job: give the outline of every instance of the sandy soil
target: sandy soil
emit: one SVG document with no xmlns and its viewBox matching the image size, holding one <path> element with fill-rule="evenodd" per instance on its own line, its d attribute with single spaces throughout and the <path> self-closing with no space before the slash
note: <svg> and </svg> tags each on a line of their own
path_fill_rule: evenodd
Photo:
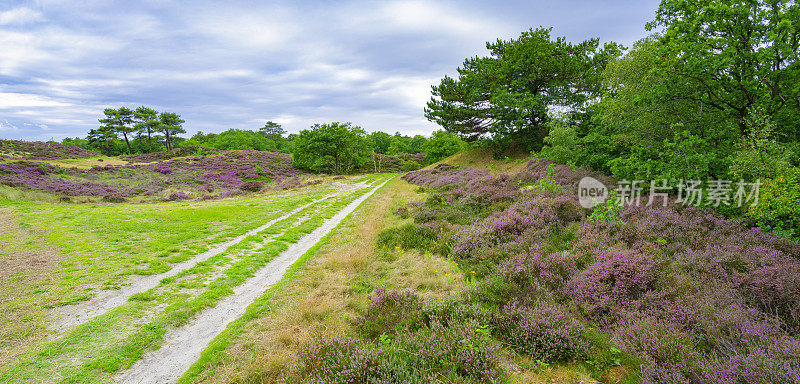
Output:
<svg viewBox="0 0 800 384">
<path fill-rule="evenodd" d="M 234 288 L 234 294 L 220 301 L 217 305 L 198 314 L 185 326 L 169 331 L 160 349 L 148 353 L 131 368 L 120 373 L 114 380 L 119 383 L 175 383 L 199 357 L 208 344 L 234 320 L 243 315 L 247 307 L 270 287 L 281 279 L 289 267 L 337 226 L 346 217 L 387 181 L 385 181 L 353 201 L 316 229 L 293 244 L 244 283 Z"/>
</svg>

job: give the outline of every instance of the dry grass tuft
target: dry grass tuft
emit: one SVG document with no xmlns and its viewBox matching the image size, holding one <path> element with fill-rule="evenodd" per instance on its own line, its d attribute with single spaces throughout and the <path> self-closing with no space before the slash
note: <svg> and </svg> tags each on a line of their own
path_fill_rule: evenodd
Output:
<svg viewBox="0 0 800 384">
<path fill-rule="evenodd" d="M 487 170 L 495 174 L 513 174 L 524 170 L 527 163 L 531 158 L 530 154 L 522 152 L 513 154 L 507 158 L 494 160 L 491 149 L 483 148 L 475 148 L 469 150 L 460 152 L 441 161 L 430 165 L 424 168 L 426 169 L 434 167 L 440 164 L 446 164 Z"/>
</svg>

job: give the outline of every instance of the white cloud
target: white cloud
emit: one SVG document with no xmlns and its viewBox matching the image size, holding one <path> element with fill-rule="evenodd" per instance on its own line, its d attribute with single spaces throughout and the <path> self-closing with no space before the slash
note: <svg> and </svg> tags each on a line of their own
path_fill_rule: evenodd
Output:
<svg viewBox="0 0 800 384">
<path fill-rule="evenodd" d="M 0 12 L 0 25 L 18 25 L 30 23 L 43 20 L 43 16 L 40 12 L 27 8 L 19 7 L 9 10 Z"/>
<path fill-rule="evenodd" d="M 7 120 L 2 120 L 4 121 L 0 121 L 0 132 L 8 133 L 9 132 L 19 132 L 20 130 L 18 127 L 11 123 Z"/>
<path fill-rule="evenodd" d="M 578 15 L 571 4 L 529 2 L 490 4 L 408 0 L 385 2 L 352 1 L 328 2 L 245 2 L 233 0 L 225 3 L 199 0 L 188 7 L 178 2 L 155 0 L 128 2 L 116 0 L 31 0 L 37 6 L 0 11 L 0 115 L 18 128 L 17 136 L 35 137 L 45 130 L 38 123 L 69 136 L 84 135 L 90 127 L 96 127 L 104 106 L 145 105 L 182 114 L 189 134 L 199 130 L 217 132 L 230 128 L 257 129 L 268 119 L 281 123 L 291 133 L 315 123 L 329 121 L 351 121 L 371 131 L 428 133 L 437 127 L 424 118 L 423 109 L 430 96 L 430 84 L 437 84 L 443 75 L 452 74 L 465 57 L 485 54 L 485 41 L 516 36 L 518 32 L 543 23 L 561 28 L 572 40 L 594 36 L 598 27 L 585 21 L 602 17 L 616 31 L 631 31 L 630 25 L 644 24 L 636 18 L 651 14 L 657 3 L 639 6 L 643 11 L 629 11 L 634 7 L 586 4 Z"/>
<path fill-rule="evenodd" d="M 47 107 L 67 107 L 72 105 L 72 104 L 52 99 L 48 97 L 38 95 L 18 93 L 0 92 L 0 109 L 5 109 Z"/>
</svg>

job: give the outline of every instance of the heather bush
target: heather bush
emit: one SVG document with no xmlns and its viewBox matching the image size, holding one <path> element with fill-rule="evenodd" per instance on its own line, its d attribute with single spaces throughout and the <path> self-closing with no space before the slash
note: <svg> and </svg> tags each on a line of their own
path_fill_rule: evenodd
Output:
<svg viewBox="0 0 800 384">
<path fill-rule="evenodd" d="M 242 183 L 239 187 L 239 189 L 243 191 L 250 192 L 256 192 L 260 191 L 263 187 L 264 186 L 263 182 L 253 180 Z"/>
<path fill-rule="evenodd" d="M 377 288 L 368 298 L 369 304 L 364 314 L 358 322 L 358 328 L 363 335 L 368 338 L 375 338 L 381 335 L 392 335 L 406 329 L 414 330 L 422 325 L 422 299 L 411 291 L 388 291 L 382 288 Z"/>
<path fill-rule="evenodd" d="M 462 295 L 451 295 L 440 297 L 432 297 L 424 300 L 422 310 L 425 322 L 429 327 L 431 324 L 438 323 L 445 327 L 467 324 L 489 324 L 491 317 L 491 311 L 483 302 L 485 301 L 482 297 L 468 294 Z"/>
<path fill-rule="evenodd" d="M 309 380 L 315 383 L 336 384 L 352 384 L 375 383 L 387 374 L 379 350 L 374 345 L 361 343 L 357 339 L 347 336 L 327 336 L 317 335 L 312 342 L 300 348 L 298 354 L 300 361 L 300 369 L 299 376 L 305 381 Z"/>
<path fill-rule="evenodd" d="M 414 379 L 419 382 L 502 383 L 505 377 L 498 354 L 498 347 L 490 338 L 485 328 L 475 323 L 447 327 L 435 322 L 414 332 L 404 332 L 391 339 L 384 347 L 387 355 L 388 365 L 397 379 L 385 382 L 405 383 L 404 379 Z"/>
<path fill-rule="evenodd" d="M 181 201 L 190 199 L 190 196 L 184 192 L 180 191 L 179 191 L 171 193 L 168 197 L 167 200 L 172 201 Z"/>
<path fill-rule="evenodd" d="M 491 340 L 486 327 L 470 321 L 452 323 L 447 327 L 435 320 L 426 325 L 421 323 L 411 328 L 403 327 L 392 321 L 391 332 L 375 333 L 380 336 L 362 340 L 347 336 L 330 336 L 316 335 L 312 342 L 302 347 L 298 353 L 301 362 L 289 373 L 288 382 L 343 383 L 377 383 L 394 384 L 439 382 L 474 383 L 503 383 L 504 375 L 496 344 Z M 370 308 L 364 318 L 358 321 L 362 325 L 379 317 L 383 319 L 398 319 L 389 315 L 416 313 L 421 314 L 419 307 L 420 299 L 411 292 L 388 292 L 384 290 L 378 290 L 372 295 Z M 438 310 L 428 308 L 432 313 Z"/>
<path fill-rule="evenodd" d="M 599 320 L 605 320 L 618 314 L 617 312 L 637 309 L 644 304 L 639 301 L 650 291 L 656 289 L 660 271 L 659 264 L 647 256 L 631 251 L 601 251 L 595 255 L 596 261 L 589 265 L 587 269 L 573 277 L 566 288 L 565 293 L 582 307 L 587 314 Z"/>
<path fill-rule="evenodd" d="M 531 309 L 512 303 L 504 307 L 492 319 L 493 331 L 499 338 L 510 345 L 515 349 L 528 355 L 535 359 L 547 362 L 565 362 L 578 360 L 583 361 L 589 356 L 590 346 L 583 334 L 583 326 L 569 314 L 565 308 L 554 304 L 540 304 Z"/>
</svg>

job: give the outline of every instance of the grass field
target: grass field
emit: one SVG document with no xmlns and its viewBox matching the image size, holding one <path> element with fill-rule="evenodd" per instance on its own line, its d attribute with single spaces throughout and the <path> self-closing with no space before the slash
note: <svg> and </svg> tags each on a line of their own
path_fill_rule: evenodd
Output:
<svg viewBox="0 0 800 384">
<path fill-rule="evenodd" d="M 9 265 L 0 276 L 7 289 L 2 292 L 3 321 L 0 325 L 3 353 L 1 380 L 5 382 L 101 382 L 110 380 L 110 374 L 138 359 L 144 351 L 157 345 L 168 327 L 180 326 L 203 308 L 212 306 L 289 245 L 307 234 L 366 190 L 368 183 L 381 180 L 384 176 L 369 176 L 335 183 L 250 197 L 217 201 L 131 205 L 95 205 L 49 204 L 2 200 L 0 204 L 2 223 L 0 236 L 9 246 L 0 249 L 0 258 Z M 57 332 L 59 307 L 79 306 L 99 291 L 111 291 L 140 275 L 160 274 L 222 242 L 229 240 L 302 205 L 307 207 L 171 278 L 163 280 L 156 288 L 134 295 L 124 304 L 85 323 L 62 332 Z"/>
</svg>

